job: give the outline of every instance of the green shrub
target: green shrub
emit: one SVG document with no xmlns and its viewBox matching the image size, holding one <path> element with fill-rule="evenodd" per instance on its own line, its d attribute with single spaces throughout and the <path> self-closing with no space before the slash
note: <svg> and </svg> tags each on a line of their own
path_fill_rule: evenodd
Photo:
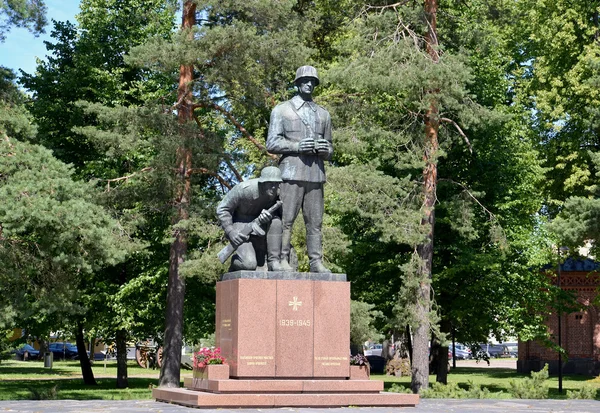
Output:
<svg viewBox="0 0 600 413">
<path fill-rule="evenodd" d="M 588 383 L 583 385 L 579 390 L 567 391 L 567 399 L 587 399 L 591 400 L 596 398 L 597 392 L 597 388 L 593 385 Z"/>
<path fill-rule="evenodd" d="M 406 387 L 402 385 L 397 383 L 393 383 L 391 387 L 390 387 L 388 391 L 390 392 L 399 393 L 407 393 L 412 394 L 412 389 L 411 391 L 410 387 Z"/>
<path fill-rule="evenodd" d="M 430 388 L 422 391 L 420 395 L 424 398 L 458 398 L 481 399 L 490 398 L 490 393 L 489 389 L 480 387 L 482 386 L 475 384 L 469 380 L 468 383 L 469 389 L 467 390 L 459 387 L 458 383 L 450 383 L 446 385 L 436 382 L 431 384 Z"/>
<path fill-rule="evenodd" d="M 519 380 L 512 380 L 509 382 L 510 390 L 509 388 L 510 393 L 514 398 L 525 399 L 547 399 L 548 397 L 549 384 L 547 381 L 549 375 L 548 372 L 548 364 L 546 364 L 543 369 L 538 372 L 531 372 L 531 378 L 527 378 Z"/>
<path fill-rule="evenodd" d="M 480 384 L 476 384 L 471 380 L 468 381 L 469 389 L 467 392 L 467 396 L 465 397 L 472 399 L 485 399 L 490 397 L 490 391 L 489 389 L 484 387 L 482 388 Z"/>
<path fill-rule="evenodd" d="M 467 391 L 459 387 L 458 383 L 450 383 L 446 385 L 441 383 L 435 382 L 431 384 L 430 388 L 425 390 L 421 391 L 421 396 L 424 398 L 467 398 Z"/>
<path fill-rule="evenodd" d="M 30 400 L 58 400 L 58 394 L 59 386 L 55 384 L 53 387 L 47 388 L 43 388 L 27 387 L 30 393 Z"/>
</svg>

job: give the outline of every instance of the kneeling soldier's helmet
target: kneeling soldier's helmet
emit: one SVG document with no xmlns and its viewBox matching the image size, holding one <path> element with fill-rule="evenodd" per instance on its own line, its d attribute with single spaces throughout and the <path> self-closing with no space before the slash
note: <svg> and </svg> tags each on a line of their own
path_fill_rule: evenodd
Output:
<svg viewBox="0 0 600 413">
<path fill-rule="evenodd" d="M 261 175 L 259 179 L 259 182 L 282 182 L 281 173 L 280 169 L 278 167 L 270 166 L 271 167 L 266 167 L 261 171 Z"/>
</svg>

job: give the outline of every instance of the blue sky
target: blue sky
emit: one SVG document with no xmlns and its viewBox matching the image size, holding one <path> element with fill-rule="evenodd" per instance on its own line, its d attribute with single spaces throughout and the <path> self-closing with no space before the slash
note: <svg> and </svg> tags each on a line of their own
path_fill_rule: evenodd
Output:
<svg viewBox="0 0 600 413">
<path fill-rule="evenodd" d="M 50 35 L 53 26 L 50 20 L 64 21 L 68 20 L 75 23 L 75 15 L 79 13 L 79 8 L 80 0 L 46 0 L 47 10 L 47 19 L 49 23 L 45 28 L 46 32 L 38 37 L 34 36 L 26 30 L 13 28 L 7 35 L 6 41 L 0 44 L 0 66 L 4 66 L 12 69 L 19 74 L 18 69 L 22 69 L 28 73 L 34 73 L 36 66 L 36 57 L 43 59 L 46 55 L 46 49 L 44 44 L 44 40 L 51 40 Z"/>
</svg>

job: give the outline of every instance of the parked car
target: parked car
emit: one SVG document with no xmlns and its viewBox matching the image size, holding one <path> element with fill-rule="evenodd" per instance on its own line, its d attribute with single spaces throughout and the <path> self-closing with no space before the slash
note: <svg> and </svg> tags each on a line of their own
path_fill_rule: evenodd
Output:
<svg viewBox="0 0 600 413">
<path fill-rule="evenodd" d="M 500 344 L 480 344 L 481 351 L 485 354 L 490 358 L 510 357 L 509 351 L 506 345 Z"/>
<path fill-rule="evenodd" d="M 77 346 L 74 344 L 67 342 L 55 342 L 50 344 L 48 350 L 53 353 L 54 359 L 77 359 L 78 355 Z"/>
<path fill-rule="evenodd" d="M 465 346 L 460 344 L 456 344 L 455 349 L 456 359 L 459 360 L 465 360 L 470 359 L 472 358 L 472 354 L 470 349 Z M 452 358 L 453 350 L 452 345 L 450 345 L 449 350 L 449 357 Z"/>
<path fill-rule="evenodd" d="M 507 348 L 509 352 L 509 356 L 513 358 L 517 358 L 518 356 L 518 343 L 505 343 L 505 345 Z"/>
<path fill-rule="evenodd" d="M 32 360 L 37 359 L 39 358 L 39 354 L 40 352 L 30 345 L 26 344 L 21 347 L 15 351 L 16 357 L 21 360 Z"/>
<path fill-rule="evenodd" d="M 382 344 L 373 344 L 369 346 L 369 348 L 364 350 L 364 355 L 367 356 L 382 356 L 382 352 L 383 348 Z"/>
</svg>

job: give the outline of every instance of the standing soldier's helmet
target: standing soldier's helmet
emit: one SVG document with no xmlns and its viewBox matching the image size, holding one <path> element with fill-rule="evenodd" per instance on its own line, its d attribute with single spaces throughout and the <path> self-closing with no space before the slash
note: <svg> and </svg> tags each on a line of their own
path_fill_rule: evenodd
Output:
<svg viewBox="0 0 600 413">
<path fill-rule="evenodd" d="M 259 179 L 259 183 L 266 182 L 282 182 L 281 173 L 280 169 L 278 167 L 270 166 L 271 167 L 266 167 L 261 171 L 261 175 Z"/>
<path fill-rule="evenodd" d="M 298 68 L 296 72 L 296 77 L 294 81 L 295 84 L 298 80 L 298 79 L 308 77 L 313 78 L 316 80 L 316 84 L 317 86 L 320 82 L 317 73 L 317 69 L 312 66 L 306 65 Z"/>
</svg>

